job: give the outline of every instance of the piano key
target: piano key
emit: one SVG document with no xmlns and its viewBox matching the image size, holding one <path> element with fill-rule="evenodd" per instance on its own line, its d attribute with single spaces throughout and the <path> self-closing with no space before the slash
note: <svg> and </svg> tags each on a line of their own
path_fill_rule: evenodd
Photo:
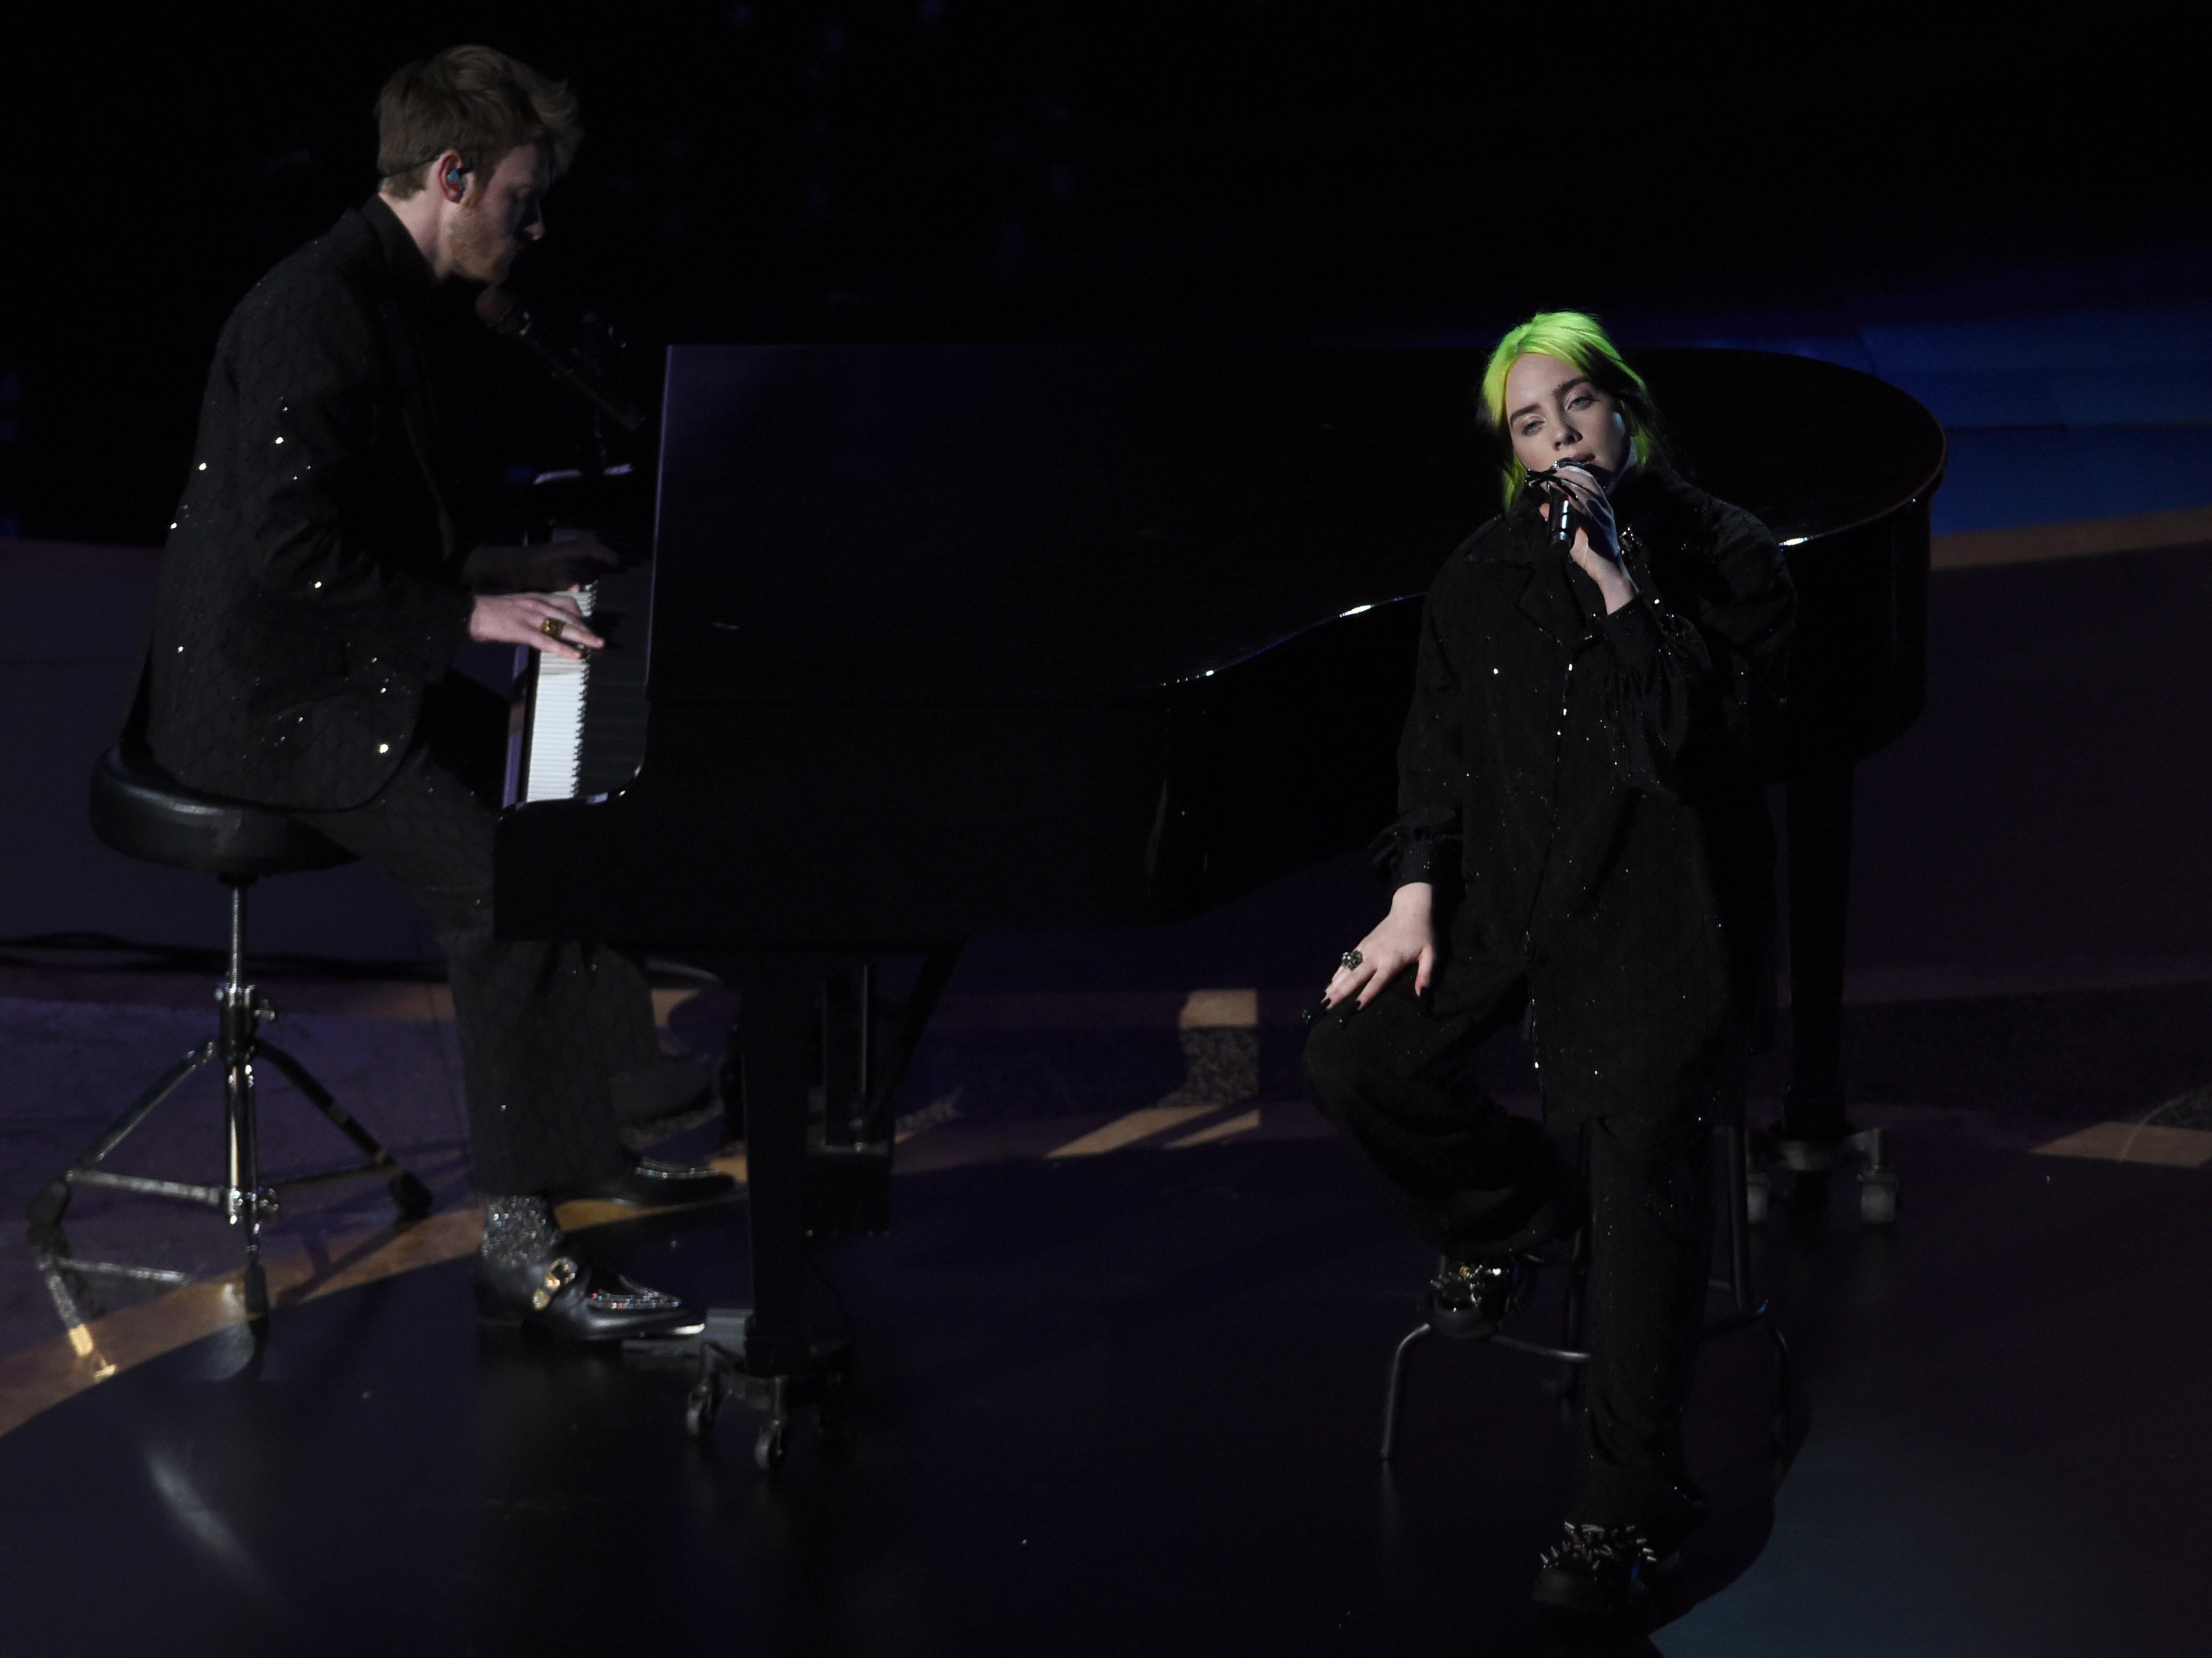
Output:
<svg viewBox="0 0 2212 1658">
<path fill-rule="evenodd" d="M 596 798 L 619 789 L 638 769 L 645 750 L 647 656 L 642 637 L 650 596 L 651 567 L 644 564 L 603 577 L 579 595 L 580 607 L 607 643 L 579 662 L 534 653 L 526 670 L 517 788 L 511 803 Z"/>
<path fill-rule="evenodd" d="M 534 680 L 526 706 L 525 741 L 526 765 L 521 798 L 527 802 L 576 797 L 579 763 L 592 659 L 568 660 L 538 652 L 536 656 Z M 576 594 L 580 611 L 588 619 L 593 613 L 596 584 Z"/>
</svg>

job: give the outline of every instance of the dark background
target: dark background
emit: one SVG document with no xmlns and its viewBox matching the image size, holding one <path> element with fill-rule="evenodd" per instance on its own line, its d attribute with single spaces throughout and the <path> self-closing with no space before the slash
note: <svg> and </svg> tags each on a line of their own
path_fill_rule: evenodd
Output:
<svg viewBox="0 0 2212 1658">
<path fill-rule="evenodd" d="M 495 44 L 576 85 L 589 137 L 517 283 L 548 319 L 599 312 L 629 338 L 641 397 L 668 339 L 1478 338 L 1540 306 L 1585 305 L 1634 332 L 1638 316 L 1809 307 L 2038 303 L 2093 277 L 2103 294 L 2202 286 L 2212 198 L 2193 184 L 2197 89 L 2172 43 L 2094 31 L 2081 17 L 1972 26 L 1917 17 L 1910 30 L 1838 10 L 1721 21 L 1653 7 L 1635 20 L 1466 3 L 1298 7 L 1257 0 L 1115 5 L 1006 0 L 764 0 L 738 4 L 309 7 L 71 8 L 60 21 L 14 15 L 0 36 L 0 212 L 8 229 L 0 335 L 0 528 L 40 538 L 157 543 L 185 467 L 202 375 L 221 321 L 258 274 L 373 186 L 372 97 L 397 64 L 464 39 Z M 559 464 L 552 417 L 499 434 L 488 461 Z M 509 390 L 542 398 L 539 384 L 510 365 Z"/>
</svg>

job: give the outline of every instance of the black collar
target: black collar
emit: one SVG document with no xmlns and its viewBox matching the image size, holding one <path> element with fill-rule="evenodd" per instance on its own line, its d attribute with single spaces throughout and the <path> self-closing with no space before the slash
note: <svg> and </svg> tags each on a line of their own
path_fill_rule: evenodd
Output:
<svg viewBox="0 0 2212 1658">
<path fill-rule="evenodd" d="M 437 284 L 435 277 L 413 237 L 381 196 L 376 193 L 360 210 L 362 216 L 375 235 L 386 259 L 403 292 L 413 296 L 426 294 Z"/>
</svg>

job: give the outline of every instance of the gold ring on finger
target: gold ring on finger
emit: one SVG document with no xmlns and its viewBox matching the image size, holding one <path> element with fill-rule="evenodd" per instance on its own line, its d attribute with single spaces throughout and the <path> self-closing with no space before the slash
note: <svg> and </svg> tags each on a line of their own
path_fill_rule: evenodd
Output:
<svg viewBox="0 0 2212 1658">
<path fill-rule="evenodd" d="M 563 640 L 563 623 L 560 619 L 554 617 L 546 617 L 540 621 L 540 631 L 546 636 L 556 641 Z"/>
</svg>

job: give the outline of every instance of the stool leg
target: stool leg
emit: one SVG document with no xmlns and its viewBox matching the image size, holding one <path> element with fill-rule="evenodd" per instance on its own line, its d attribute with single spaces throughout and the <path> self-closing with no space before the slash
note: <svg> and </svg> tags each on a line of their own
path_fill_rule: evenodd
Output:
<svg viewBox="0 0 2212 1658">
<path fill-rule="evenodd" d="M 271 1207 L 259 1178 L 252 1064 L 258 1027 L 258 1003 L 253 987 L 246 981 L 245 948 L 247 892 L 252 877 L 225 880 L 231 891 L 231 937 L 228 977 L 220 989 L 220 1046 L 224 1066 L 228 1175 L 228 1212 L 231 1222 L 245 1226 L 244 1298 L 248 1319 L 264 1319 L 268 1311 L 265 1277 L 260 1258 L 260 1231 L 264 1209 Z"/>
<path fill-rule="evenodd" d="M 1746 1130 L 1740 1117 L 1726 1127 L 1723 1137 L 1723 1155 L 1726 1160 L 1726 1196 L 1730 1256 L 1730 1285 L 1734 1308 L 1738 1314 L 1749 1313 L 1753 1304 L 1750 1286 L 1749 1247 L 1747 1214 L 1748 1190 Z"/>
<path fill-rule="evenodd" d="M 260 1233 L 265 1203 L 259 1179 L 253 1079 L 251 1058 L 234 1063 L 227 1071 L 227 1097 L 233 1222 L 245 1225 L 244 1295 L 248 1319 L 264 1318 L 268 1310 L 265 1277 L 260 1258 Z"/>
<path fill-rule="evenodd" d="M 1568 1264 L 1564 1298 L 1562 1347 L 1571 1352 L 1586 1350 L 1583 1340 L 1591 1226 L 1588 1222 L 1576 1234 Z M 1556 1387 L 1562 1419 L 1571 1423 L 1579 1405 L 1584 1368 L 1579 1362 L 1562 1362 Z"/>
<path fill-rule="evenodd" d="M 1386 1464 L 1394 1460 L 1405 1383 L 1405 1362 L 1412 1348 L 1432 1332 L 1432 1327 L 1425 1322 L 1409 1332 L 1395 1349 L 1390 1368 L 1386 1394 L 1386 1406 L 1380 1457 Z"/>
<path fill-rule="evenodd" d="M 305 1098 L 349 1138 L 378 1170 L 386 1173 L 388 1189 L 404 1217 L 416 1218 L 428 1211 L 432 1201 L 430 1193 L 415 1176 L 400 1166 L 384 1145 L 363 1125 L 353 1119 L 301 1063 L 284 1050 L 257 1038 L 256 1054 L 270 1060 Z"/>
<path fill-rule="evenodd" d="M 1562 1347 L 1571 1352 L 1587 1351 L 1584 1338 L 1587 1294 L 1595 1219 L 1588 1214 L 1573 1236 L 1568 1261 L 1563 1306 Z M 1584 1380 L 1583 1364 L 1562 1362 L 1556 1387 L 1562 1421 L 1571 1424 L 1580 1406 Z M 1586 1123 L 1577 1135 L 1577 1165 L 1579 1187 L 1586 1195 L 1591 1191 L 1591 1128 Z"/>
<path fill-rule="evenodd" d="M 72 1181 L 78 1173 L 96 1166 L 198 1069 L 219 1058 L 219 1044 L 210 1040 L 185 1055 L 146 1090 L 130 1108 L 62 1173 L 40 1192 L 27 1210 L 31 1241 L 43 1246 L 58 1242 L 54 1236 L 72 1198 Z"/>
</svg>

